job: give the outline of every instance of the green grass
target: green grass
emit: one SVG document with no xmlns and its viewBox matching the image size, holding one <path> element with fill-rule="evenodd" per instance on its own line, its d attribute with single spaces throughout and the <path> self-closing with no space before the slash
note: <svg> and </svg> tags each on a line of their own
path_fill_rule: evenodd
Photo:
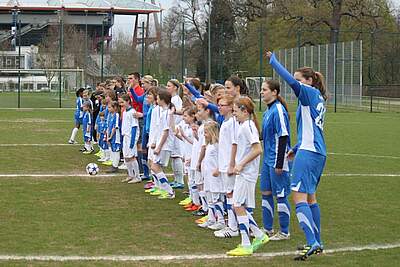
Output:
<svg viewBox="0 0 400 267">
<path fill-rule="evenodd" d="M 235 246 L 240 239 L 223 240 L 214 238 L 211 231 L 200 229 L 194 224 L 194 217 L 183 211 L 177 204 L 184 196 L 178 191 L 176 200 L 162 201 L 143 193 L 142 185 L 122 185 L 117 177 L 99 178 L 35 178 L 18 177 L 0 179 L 0 254 L 91 255 L 150 255 L 223 253 Z M 400 233 L 397 229 L 400 216 L 399 195 L 396 189 L 400 186 L 399 177 L 377 177 L 372 174 L 385 173 L 400 174 L 400 160 L 353 156 L 329 155 L 325 173 L 354 173 L 371 174 L 371 177 L 331 176 L 322 178 L 319 189 L 318 196 L 322 211 L 323 238 L 327 248 L 400 242 Z M 398 156 L 400 119 L 396 114 L 347 112 L 343 113 L 328 113 L 325 128 L 328 152 Z M 73 110 L 2 110 L 0 114 L 0 144 L 66 143 L 73 126 Z M 82 174 L 87 163 L 96 161 L 94 155 L 84 156 L 78 152 L 79 146 L 33 147 L 2 147 L 0 155 L 0 174 L 63 173 Z M 313 258 L 304 265 L 339 266 L 391 266 L 398 262 L 400 249 L 352 253 L 337 253 Z M 269 260 L 256 258 L 231 260 L 195 261 L 177 261 L 162 264 L 188 266 L 244 265 L 259 266 L 266 263 L 274 266 L 294 266 L 291 257 L 277 257 Z M 259 252 L 290 251 L 305 241 L 292 211 L 291 226 L 292 239 L 287 242 L 270 243 Z M 32 265 L 45 266 L 62 265 L 119 266 L 127 263 L 97 262 L 65 263 L 10 261 L 4 262 L 8 266 Z M 257 191 L 256 219 L 261 225 L 260 195 Z M 140 262 L 135 265 L 150 266 L 161 264 L 157 262 Z M 292 113 L 292 132 L 296 132 Z M 11 118 L 18 122 L 7 122 Z"/>
<path fill-rule="evenodd" d="M 20 108 L 59 108 L 59 94 L 51 92 L 22 92 L 20 95 Z M 0 92 L 0 108 L 18 108 L 18 92 Z M 72 92 L 72 94 L 62 94 L 61 105 L 62 108 L 70 107 L 74 107 L 75 96 Z"/>
</svg>

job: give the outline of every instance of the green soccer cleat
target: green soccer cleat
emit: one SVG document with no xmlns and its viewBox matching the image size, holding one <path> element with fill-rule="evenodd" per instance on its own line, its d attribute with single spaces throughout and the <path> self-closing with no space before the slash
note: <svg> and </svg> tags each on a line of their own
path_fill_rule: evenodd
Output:
<svg viewBox="0 0 400 267">
<path fill-rule="evenodd" d="M 102 162 L 103 165 L 110 166 L 112 165 L 112 161 L 110 160 Z"/>
<path fill-rule="evenodd" d="M 179 202 L 179 205 L 184 206 L 190 203 L 192 202 L 190 201 L 192 201 L 190 197 L 187 197 L 187 198 Z"/>
<path fill-rule="evenodd" d="M 232 256 L 250 256 L 254 253 L 253 252 L 252 246 L 246 247 L 245 247 L 240 244 L 234 249 L 227 252 L 227 255 Z"/>
<path fill-rule="evenodd" d="M 252 243 L 253 252 L 257 250 L 263 245 L 269 242 L 270 239 L 269 238 L 267 234 L 264 234 L 264 236 L 260 238 L 255 238 Z"/>
<path fill-rule="evenodd" d="M 175 198 L 175 194 L 174 193 L 170 194 L 170 193 L 163 191 L 165 192 L 160 193 L 162 194 L 158 196 L 158 199 L 173 199 Z"/>
<path fill-rule="evenodd" d="M 161 196 L 159 195 L 163 194 L 163 190 L 159 189 L 157 189 L 152 192 L 150 192 L 150 195 L 155 196 Z"/>
</svg>

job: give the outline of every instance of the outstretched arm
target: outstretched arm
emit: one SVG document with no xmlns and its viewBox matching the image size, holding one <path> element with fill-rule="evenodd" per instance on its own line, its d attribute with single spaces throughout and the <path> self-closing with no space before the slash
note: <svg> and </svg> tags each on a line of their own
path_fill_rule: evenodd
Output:
<svg viewBox="0 0 400 267">
<path fill-rule="evenodd" d="M 143 104 L 145 97 L 146 93 L 142 94 L 144 95 L 138 96 L 136 93 L 133 89 L 134 88 L 130 88 L 129 90 L 132 96 L 136 102 L 141 103 Z"/>
<path fill-rule="evenodd" d="M 276 58 L 275 54 L 271 53 L 273 52 L 268 51 L 266 56 L 270 59 L 270 63 L 273 69 L 286 81 L 293 90 L 297 97 L 301 94 L 300 93 L 301 86 L 300 82 L 296 80 Z"/>
<path fill-rule="evenodd" d="M 203 97 L 200 93 L 193 85 L 189 83 L 185 83 L 185 85 L 188 89 L 191 94 L 197 99 L 198 98 L 203 98 Z"/>
</svg>

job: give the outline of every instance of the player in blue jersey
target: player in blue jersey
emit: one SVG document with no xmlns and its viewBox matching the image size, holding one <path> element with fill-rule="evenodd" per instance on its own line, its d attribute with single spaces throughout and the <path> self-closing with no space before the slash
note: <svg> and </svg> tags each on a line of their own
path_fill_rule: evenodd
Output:
<svg viewBox="0 0 400 267">
<path fill-rule="evenodd" d="M 321 252 L 323 247 L 321 239 L 320 228 L 320 209 L 316 199 L 316 190 L 326 162 L 326 148 L 323 133 L 324 118 L 326 110 L 325 105 L 327 98 L 326 90 L 322 74 L 308 67 L 304 67 L 296 70 L 293 77 L 278 61 L 273 53 L 267 51 L 267 57 L 270 58 L 270 64 L 274 69 L 292 88 L 299 101 L 296 115 L 297 129 L 297 137 L 298 141 L 296 145 L 288 154 L 288 158 L 294 158 L 292 176 L 291 189 L 293 193 L 293 199 L 296 205 L 296 214 L 300 225 L 307 239 L 307 244 L 303 247 L 300 255 L 295 258 L 295 260 L 305 260 L 313 254 L 317 254 Z"/>
<path fill-rule="evenodd" d="M 83 103 L 82 108 L 82 109 L 84 113 L 82 120 L 84 147 L 85 148 L 83 152 L 85 154 L 91 154 L 94 150 L 91 143 L 92 139 L 92 132 L 93 134 L 92 125 L 93 122 L 92 115 L 91 103 L 87 101 Z"/>
<path fill-rule="evenodd" d="M 288 109 L 285 101 L 280 95 L 280 85 L 278 81 L 268 80 L 263 83 L 261 93 L 264 101 L 268 107 L 263 116 L 262 133 L 264 148 L 264 158 L 262 164 L 261 180 L 262 202 L 262 209 L 264 228 L 266 233 L 270 236 L 272 241 L 289 239 L 290 235 L 289 231 L 290 211 L 290 206 L 288 200 L 288 196 L 290 192 L 290 186 L 289 167 L 287 159 L 287 155 L 290 147 L 290 130 Z M 275 234 L 273 230 L 274 210 L 274 197 L 276 198 L 280 227 L 280 231 Z"/>
<path fill-rule="evenodd" d="M 84 115 L 82 108 L 83 101 L 82 97 L 84 90 L 84 88 L 81 88 L 76 91 L 76 107 L 74 115 L 75 125 L 74 129 L 72 131 L 71 136 L 68 142 L 70 144 L 74 144 L 76 143 L 75 139 L 80 127 L 80 126 L 82 123 L 83 113 Z"/>
<path fill-rule="evenodd" d="M 108 104 L 109 115 L 107 121 L 107 141 L 111 150 L 111 157 L 112 165 L 108 173 L 114 173 L 118 172 L 118 165 L 120 160 L 121 140 L 121 135 L 120 131 L 121 125 L 120 113 L 120 109 L 119 105 L 117 101 L 113 101 Z"/>
</svg>

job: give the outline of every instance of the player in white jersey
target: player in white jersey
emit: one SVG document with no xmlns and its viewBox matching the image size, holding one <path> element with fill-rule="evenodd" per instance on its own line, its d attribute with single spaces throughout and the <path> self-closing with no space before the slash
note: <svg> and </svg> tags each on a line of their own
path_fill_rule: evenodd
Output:
<svg viewBox="0 0 400 267">
<path fill-rule="evenodd" d="M 218 104 L 220 115 L 224 117 L 219 132 L 219 143 L 218 150 L 219 148 L 218 166 L 220 174 L 224 184 L 224 188 L 226 196 L 227 204 L 228 223 L 227 227 L 214 233 L 215 237 L 228 238 L 239 235 L 238 226 L 233 207 L 233 191 L 236 179 L 236 175 L 229 173 L 230 166 L 234 167 L 236 154 L 233 155 L 232 150 L 233 146 L 236 150 L 237 142 L 237 134 L 239 125 L 236 119 L 232 114 L 233 110 L 234 97 L 230 95 L 226 95 L 219 100 Z"/>
<path fill-rule="evenodd" d="M 175 136 L 173 138 L 173 144 L 171 154 L 171 162 L 172 168 L 174 175 L 174 180 L 171 184 L 173 188 L 182 189 L 184 188 L 184 184 L 183 173 L 184 170 L 183 165 L 183 153 L 181 148 L 182 146 L 182 141 Z M 183 107 L 183 103 L 181 98 L 179 95 L 180 84 L 178 80 L 173 79 L 167 82 L 167 91 L 172 95 L 171 102 L 175 108 L 175 112 L 174 117 L 176 126 L 182 121 Z"/>
<path fill-rule="evenodd" d="M 213 114 L 211 110 L 199 104 L 197 115 L 196 113 L 197 120 L 202 122 L 198 130 L 198 140 L 197 153 L 198 155 L 195 164 L 196 167 L 195 182 L 199 191 L 199 194 L 201 202 L 202 209 L 201 209 L 194 213 L 195 215 L 199 216 L 206 216 L 208 212 L 208 204 L 206 196 L 206 193 L 204 189 L 204 175 L 203 171 L 201 167 L 205 154 L 206 145 L 204 131 L 204 124 L 208 122 L 213 120 Z M 196 222 L 204 222 L 205 218 L 204 217 Z"/>
<path fill-rule="evenodd" d="M 244 97 L 236 100 L 234 107 L 234 114 L 240 124 L 238 132 L 237 145 L 237 150 L 235 162 L 235 171 L 237 175 L 233 193 L 233 204 L 237 218 L 242 241 L 236 248 L 227 252 L 228 255 L 235 256 L 245 256 L 250 255 L 262 245 L 268 242 L 269 238 L 264 232 L 260 230 L 251 213 L 255 206 L 255 189 L 258 177 L 259 169 L 260 157 L 262 150 L 259 138 L 259 128 L 256 116 L 254 110 L 254 104 L 250 98 Z M 250 241 L 250 229 L 255 237 L 252 244 Z"/>
<path fill-rule="evenodd" d="M 138 120 L 135 116 L 136 111 L 132 108 L 131 103 L 131 99 L 128 94 L 121 95 L 122 104 L 125 109 L 122 116 L 122 124 L 121 131 L 123 138 L 123 144 L 122 148 L 123 152 L 124 160 L 128 173 L 128 177 L 122 181 L 124 182 L 131 183 L 137 183 L 141 181 L 139 177 L 139 167 L 137 159 L 138 154 L 137 149 L 137 143 L 139 138 L 140 132 L 139 124 Z"/>
<path fill-rule="evenodd" d="M 159 117 L 159 137 L 157 138 L 157 142 L 153 152 L 154 156 L 153 159 L 153 163 L 151 167 L 152 170 L 155 174 L 156 178 L 159 182 L 159 186 L 163 191 L 159 197 L 161 199 L 171 199 L 175 198 L 175 194 L 167 179 L 165 174 L 163 168 L 167 167 L 169 159 L 171 154 L 173 144 L 174 132 L 173 134 L 174 121 L 173 114 L 174 110 L 170 109 L 171 105 L 171 95 L 167 91 L 162 89 L 158 93 L 158 97 L 157 101 L 160 108 Z"/>
<path fill-rule="evenodd" d="M 204 131 L 206 146 L 205 155 L 202 164 L 202 172 L 204 179 L 204 190 L 206 193 L 208 205 L 209 205 L 207 222 L 199 224 L 199 227 L 208 228 L 215 231 L 225 228 L 224 210 L 223 206 L 224 196 L 224 185 L 218 169 L 218 160 L 219 156 L 218 149 L 218 142 L 219 134 L 218 129 L 219 127 L 217 122 L 213 121 L 209 121 L 204 126 Z"/>
<path fill-rule="evenodd" d="M 182 140 L 182 149 L 184 156 L 184 167 L 187 174 L 188 180 L 189 197 L 181 201 L 179 204 L 183 206 L 187 206 L 184 208 L 186 209 L 190 208 L 189 210 L 192 211 L 191 206 L 196 205 L 192 202 L 196 202 L 199 207 L 199 199 L 198 192 L 195 197 L 193 191 L 196 190 L 192 187 L 195 187 L 194 178 L 192 175 L 190 168 L 191 155 L 194 138 L 192 127 L 196 120 L 195 116 L 197 109 L 192 107 L 189 107 L 185 109 L 184 108 L 183 119 L 178 126 L 176 136 Z M 196 198 L 196 200 L 193 199 Z"/>
</svg>

